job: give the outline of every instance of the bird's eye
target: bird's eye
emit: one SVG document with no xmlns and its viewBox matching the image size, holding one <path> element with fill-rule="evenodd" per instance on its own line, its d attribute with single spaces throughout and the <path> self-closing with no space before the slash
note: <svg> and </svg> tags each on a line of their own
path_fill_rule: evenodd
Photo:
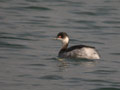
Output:
<svg viewBox="0 0 120 90">
<path fill-rule="evenodd" d="M 60 36 L 58 36 L 58 38 L 63 38 Z"/>
</svg>

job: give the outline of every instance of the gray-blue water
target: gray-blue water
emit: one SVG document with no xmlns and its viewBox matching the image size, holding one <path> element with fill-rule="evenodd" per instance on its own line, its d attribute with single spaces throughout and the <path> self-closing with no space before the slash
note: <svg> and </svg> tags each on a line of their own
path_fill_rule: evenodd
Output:
<svg viewBox="0 0 120 90">
<path fill-rule="evenodd" d="M 0 90 L 120 90 L 120 0 L 0 0 Z M 62 31 L 67 32 L 71 39 L 70 46 L 78 44 L 83 44 L 88 45 L 95 46 L 99 52 L 101 56 L 100 60 L 77 60 L 71 59 L 73 60 L 66 59 L 61 61 L 57 59 L 57 55 L 61 47 L 61 43 L 52 39 L 57 35 L 57 33 Z"/>
</svg>

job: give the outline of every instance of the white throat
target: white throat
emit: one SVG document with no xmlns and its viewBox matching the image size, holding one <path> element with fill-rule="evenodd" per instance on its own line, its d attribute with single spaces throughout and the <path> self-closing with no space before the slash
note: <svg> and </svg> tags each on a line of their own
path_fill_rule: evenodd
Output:
<svg viewBox="0 0 120 90">
<path fill-rule="evenodd" d="M 63 45 L 68 44 L 69 43 L 69 39 L 70 38 L 66 37 L 62 40 Z"/>
</svg>

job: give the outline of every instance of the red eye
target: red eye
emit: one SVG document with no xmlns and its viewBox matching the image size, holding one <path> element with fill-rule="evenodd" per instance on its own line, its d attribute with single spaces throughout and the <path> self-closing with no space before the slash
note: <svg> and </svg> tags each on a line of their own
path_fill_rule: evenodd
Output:
<svg viewBox="0 0 120 90">
<path fill-rule="evenodd" d="M 61 38 L 61 36 L 58 36 L 58 38 Z"/>
</svg>

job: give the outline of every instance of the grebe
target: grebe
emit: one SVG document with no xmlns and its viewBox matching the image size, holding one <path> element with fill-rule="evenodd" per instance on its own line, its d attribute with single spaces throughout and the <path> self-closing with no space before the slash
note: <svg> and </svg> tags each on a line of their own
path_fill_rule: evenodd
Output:
<svg viewBox="0 0 120 90">
<path fill-rule="evenodd" d="M 95 47 L 88 46 L 84 45 L 78 45 L 67 48 L 68 46 L 69 41 L 69 37 L 68 37 L 67 33 L 63 32 L 59 32 L 61 33 L 58 33 L 57 37 L 54 39 L 59 40 L 63 41 L 62 42 L 62 47 L 60 51 L 59 52 L 58 56 L 62 58 L 77 58 L 92 59 L 100 59 L 100 57 L 98 53 L 95 48 Z"/>
</svg>

